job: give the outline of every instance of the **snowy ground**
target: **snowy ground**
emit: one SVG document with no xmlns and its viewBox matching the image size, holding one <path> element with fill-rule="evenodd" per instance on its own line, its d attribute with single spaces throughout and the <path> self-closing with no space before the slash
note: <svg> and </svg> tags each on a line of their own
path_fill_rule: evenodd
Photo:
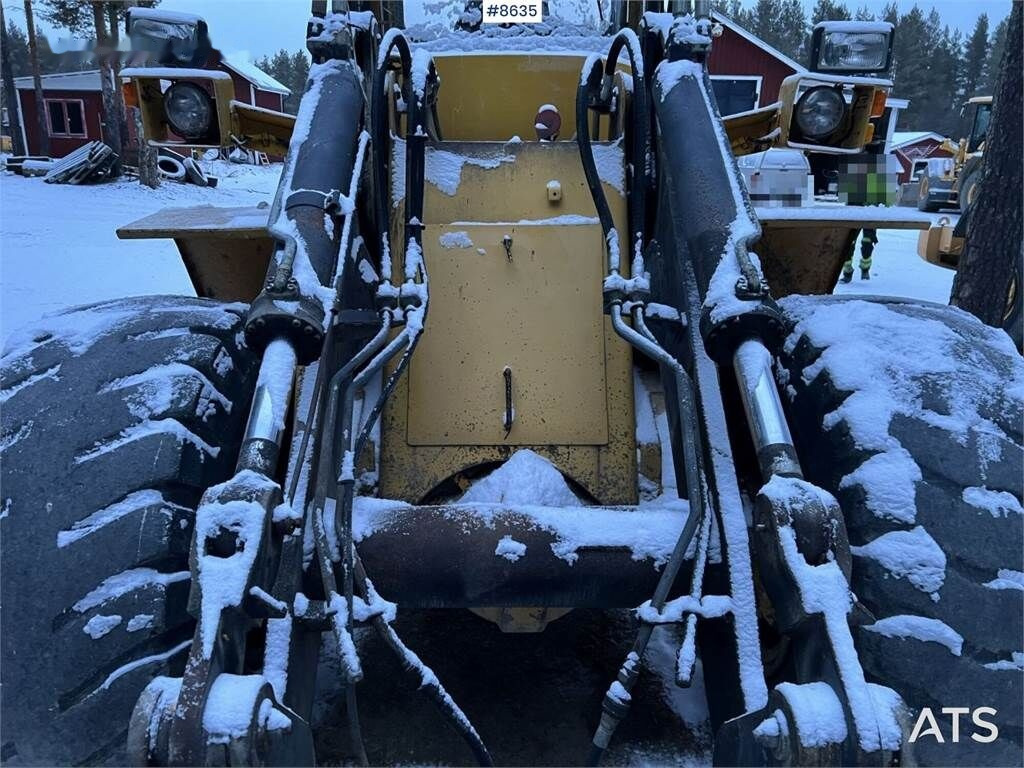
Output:
<svg viewBox="0 0 1024 768">
<path fill-rule="evenodd" d="M 203 166 L 220 181 L 216 189 L 166 182 L 157 190 L 148 190 L 132 180 L 89 186 L 46 184 L 39 178 L 26 178 L 0 171 L 0 338 L 43 315 L 63 308 L 124 296 L 148 294 L 195 295 L 172 240 L 117 240 L 115 229 L 164 207 L 200 205 L 241 206 L 272 201 L 282 165 L 256 167 L 209 161 Z"/>
<path fill-rule="evenodd" d="M 166 182 L 156 191 L 145 189 L 133 180 L 93 186 L 53 185 L 0 172 L 0 338 L 43 315 L 64 308 L 122 296 L 149 294 L 194 294 L 172 240 L 118 241 L 115 229 L 164 207 L 197 205 L 240 206 L 272 201 L 281 166 L 252 167 L 220 162 L 206 164 L 207 170 L 221 179 L 216 189 Z M 879 242 L 875 249 L 871 280 L 837 285 L 836 293 L 900 295 L 947 304 L 954 272 L 929 265 L 917 256 L 917 230 L 878 230 Z M 934 219 L 949 215 L 955 223 L 955 213 L 933 214 Z"/>
<path fill-rule="evenodd" d="M 871 280 L 861 281 L 858 265 L 860 253 L 860 240 L 857 246 L 857 254 L 854 261 L 855 273 L 853 281 L 847 284 L 839 283 L 834 290 L 835 294 L 849 294 L 899 296 L 915 298 L 946 304 L 949 300 L 954 274 L 952 270 L 937 267 L 926 262 L 917 255 L 917 245 L 920 232 L 916 230 L 878 230 L 878 242 L 874 250 L 872 259 Z M 940 218 L 948 218 L 954 226 L 959 216 L 951 211 L 928 215 L 937 223 Z"/>
</svg>

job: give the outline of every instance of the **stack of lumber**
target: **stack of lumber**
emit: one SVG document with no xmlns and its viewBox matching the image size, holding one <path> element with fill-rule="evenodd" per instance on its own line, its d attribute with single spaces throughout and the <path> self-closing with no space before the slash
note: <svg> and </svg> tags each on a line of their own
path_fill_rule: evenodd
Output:
<svg viewBox="0 0 1024 768">
<path fill-rule="evenodd" d="M 75 184 L 96 182 L 107 179 L 110 175 L 117 156 L 109 146 L 100 141 L 94 141 L 81 147 L 55 162 L 44 178 L 46 183 L 62 183 Z"/>
</svg>

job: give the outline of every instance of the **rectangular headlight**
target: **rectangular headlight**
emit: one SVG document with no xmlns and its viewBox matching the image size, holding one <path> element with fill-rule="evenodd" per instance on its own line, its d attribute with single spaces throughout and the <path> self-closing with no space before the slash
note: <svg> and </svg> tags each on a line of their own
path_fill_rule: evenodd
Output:
<svg viewBox="0 0 1024 768">
<path fill-rule="evenodd" d="M 811 69 L 818 72 L 831 73 L 883 73 L 888 71 L 891 61 L 893 34 L 893 25 L 888 22 L 819 22 L 813 30 L 811 52 Z"/>
</svg>

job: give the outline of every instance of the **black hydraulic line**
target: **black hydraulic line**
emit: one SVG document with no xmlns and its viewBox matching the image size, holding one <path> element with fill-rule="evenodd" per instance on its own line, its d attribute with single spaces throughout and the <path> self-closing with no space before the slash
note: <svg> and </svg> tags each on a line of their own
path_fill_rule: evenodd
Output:
<svg viewBox="0 0 1024 768">
<path fill-rule="evenodd" d="M 376 614 L 371 618 L 371 623 L 383 641 L 397 657 L 403 669 L 426 694 L 453 726 L 470 748 L 480 766 L 493 766 L 493 761 L 487 748 L 471 723 L 445 689 L 436 675 L 423 675 L 424 668 L 415 655 L 404 643 L 395 631 L 382 615 Z M 354 571 L 355 581 L 363 599 L 369 604 L 373 599 L 372 588 L 357 552 L 354 551 Z"/>
<path fill-rule="evenodd" d="M 621 246 L 632 251 L 638 246 L 642 254 L 644 246 L 646 193 L 644 171 L 650 150 L 650 143 L 647 95 L 643 79 L 635 73 L 642 71 L 643 62 L 630 44 L 631 32 L 626 29 L 615 36 L 603 67 L 598 59 L 594 61 L 590 71 L 578 87 L 576 105 L 577 141 L 585 174 L 605 236 L 614 230 L 614 222 L 594 159 L 588 127 L 591 96 L 604 100 L 611 98 L 610 90 L 620 52 L 625 48 L 629 57 L 633 75 L 632 107 L 634 116 L 631 133 L 632 171 L 628 196 L 630 231 Z"/>
<path fill-rule="evenodd" d="M 343 380 L 351 377 L 352 373 L 383 346 L 390 327 L 391 310 L 384 310 L 381 314 L 381 327 L 377 334 L 338 371 L 332 377 L 326 400 L 321 427 L 322 433 L 328 436 L 329 441 L 321 452 L 318 470 L 312 522 L 316 547 L 319 552 L 318 560 L 326 598 L 337 591 L 322 514 L 326 504 L 326 481 L 331 475 L 335 426 L 337 419 L 337 392 Z M 351 741 L 360 764 L 367 766 L 368 762 L 359 724 L 355 685 L 358 680 L 358 671 L 346 669 L 346 715 Z M 351 635 L 352 600 L 347 601 L 348 620 L 346 629 Z M 294 470 L 297 476 L 302 466 L 297 464 Z M 307 428 L 307 432 L 312 429 L 311 423 Z M 295 483 L 293 479 L 293 496 Z M 314 409 L 311 403 L 310 412 Z"/>
<path fill-rule="evenodd" d="M 366 766 L 370 765 L 362 735 L 358 711 L 358 699 L 354 682 L 346 685 L 346 709 L 350 740 L 355 747 L 357 763 L 361 766 Z"/>
<path fill-rule="evenodd" d="M 367 604 L 372 600 L 369 583 L 352 539 L 352 509 L 355 479 L 351 475 L 376 420 L 406 367 L 418 343 L 429 304 L 429 293 L 417 328 L 405 327 L 357 376 L 352 377 L 355 367 L 340 371 L 331 380 L 324 427 L 347 448 L 341 473 L 337 473 L 337 461 L 328 458 L 330 470 L 317 474 L 318 499 L 333 475 L 337 482 L 335 527 L 343 546 L 344 591 L 348 609 L 349 631 L 352 627 L 354 590 L 357 586 Z M 399 32 L 386 37 L 380 49 L 371 102 L 371 119 L 376 223 L 381 233 L 380 254 L 382 268 L 385 254 L 390 258 L 387 164 L 389 137 L 384 89 L 391 51 L 398 50 L 404 74 L 403 93 L 407 106 L 406 143 L 405 253 L 407 261 L 412 250 L 418 254 L 419 275 L 406 271 L 407 282 L 420 278 L 419 285 L 427 286 L 428 276 L 422 257 L 422 228 L 426 130 L 421 121 L 422 107 L 411 86 L 411 54 L 407 40 Z M 418 683 L 470 747 L 480 765 L 493 765 L 489 753 L 478 734 L 435 676 L 428 680 L 410 660 L 413 655 L 387 621 L 378 614 L 370 620 L 377 633 L 398 658 L 405 670 L 417 673 Z M 407 347 L 383 387 L 356 440 L 351 442 L 354 391 L 394 356 L 403 342 Z M 336 426 L 339 409 L 342 421 L 340 430 Z M 382 274 L 382 279 L 390 280 L 392 275 Z"/>
<path fill-rule="evenodd" d="M 644 79 L 637 74 L 643 64 L 635 59 L 628 32 L 620 32 L 613 41 L 604 68 L 596 60 L 576 91 L 577 140 L 584 169 L 609 250 L 609 271 L 616 275 L 620 267 L 612 260 L 614 221 L 601 185 L 587 128 L 592 95 L 602 101 L 609 95 L 598 91 L 608 88 L 619 52 L 625 46 L 630 56 L 633 73 L 633 112 L 632 129 L 633 172 L 629 194 L 629 220 L 632 231 L 626 241 L 633 244 L 634 253 L 642 253 L 644 245 L 645 165 L 649 149 L 649 122 Z M 688 415 L 682 428 L 682 443 L 690 512 L 668 562 L 662 572 L 651 600 L 652 607 L 659 611 L 663 608 L 699 524 L 710 509 L 710 497 L 700 469 L 702 452 L 700 433 L 695 420 L 696 405 L 692 382 L 682 365 L 657 342 L 643 321 L 641 305 L 636 306 L 633 312 L 635 329 L 623 321 L 621 299 L 615 299 L 609 308 L 614 329 L 627 342 L 673 372 L 681 416 Z M 603 701 L 601 719 L 593 738 L 588 764 L 597 766 L 615 730 L 629 710 L 628 699 L 614 696 L 609 689 Z M 637 680 L 640 662 L 655 626 L 645 622 L 640 628 L 631 650 L 617 677 L 617 681 L 628 695 Z"/>
<path fill-rule="evenodd" d="M 323 384 L 328 357 L 332 348 L 336 316 L 333 312 L 325 337 L 324 346 L 319 359 L 316 378 L 311 396 L 303 434 L 293 469 L 287 499 L 287 503 L 294 509 L 295 500 L 305 458 L 314 427 L 314 422 L 320 410 L 319 402 L 322 398 Z"/>
<path fill-rule="evenodd" d="M 378 59 L 379 65 L 374 77 L 374 98 L 371 107 L 371 125 L 373 133 L 373 166 L 375 186 L 375 211 L 382 238 L 381 243 L 382 250 L 390 251 L 388 218 L 389 204 L 387 166 L 389 136 L 384 89 L 391 50 L 397 48 L 406 77 L 403 86 L 403 94 L 407 107 L 406 139 L 405 230 L 407 254 L 411 241 L 418 253 L 422 254 L 422 230 L 425 172 L 425 145 L 427 137 L 422 125 L 422 106 L 411 86 L 411 53 L 406 37 L 395 33 L 386 47 L 382 46 Z M 368 437 L 372 426 L 401 376 L 418 342 L 419 333 L 411 339 L 410 347 L 389 376 L 354 445 L 353 452 L 357 457 Z M 423 285 L 427 284 L 426 266 L 420 259 Z M 427 309 L 425 304 L 422 317 L 425 322 Z M 382 279 L 389 280 L 392 275 L 382 275 Z"/>
<path fill-rule="evenodd" d="M 639 306 L 633 313 L 635 329 L 627 325 L 622 318 L 622 306 L 616 302 L 611 308 L 612 324 L 618 334 L 635 347 L 673 371 L 682 422 L 685 414 L 689 415 L 682 427 L 682 440 L 689 506 L 689 514 L 671 555 L 662 572 L 650 604 L 657 612 L 663 608 L 680 570 L 691 542 L 700 522 L 710 513 L 711 505 L 707 487 L 700 470 L 702 450 L 700 432 L 695 422 L 696 404 L 691 380 L 682 365 L 660 346 L 646 327 Z M 587 765 L 598 766 L 616 728 L 629 712 L 629 703 L 606 694 L 602 706 L 602 715 L 593 739 Z M 626 661 L 620 669 L 617 680 L 627 693 L 631 692 L 639 673 L 639 665 L 655 626 L 646 622 L 641 625 Z"/>
<path fill-rule="evenodd" d="M 592 93 L 599 92 L 604 70 L 599 59 L 592 62 L 591 70 L 578 87 L 576 102 L 577 142 L 585 174 L 602 228 L 606 238 L 614 229 L 614 220 L 602 187 L 602 183 L 596 165 L 588 129 L 590 115 L 589 99 Z"/>
</svg>

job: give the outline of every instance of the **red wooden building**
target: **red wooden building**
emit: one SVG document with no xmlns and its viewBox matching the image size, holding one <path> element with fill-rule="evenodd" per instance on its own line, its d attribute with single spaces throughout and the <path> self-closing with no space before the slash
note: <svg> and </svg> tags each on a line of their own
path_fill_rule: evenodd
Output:
<svg viewBox="0 0 1024 768">
<path fill-rule="evenodd" d="M 734 114 L 769 105 L 777 100 L 781 83 L 786 77 L 799 72 L 805 72 L 806 68 L 720 13 L 714 12 L 713 19 L 723 27 L 722 35 L 713 41 L 708 67 L 719 109 L 723 115 Z"/>
<path fill-rule="evenodd" d="M 43 75 L 42 80 L 51 157 L 62 157 L 88 142 L 102 139 L 102 124 L 101 76 L 99 70 Z M 283 110 L 283 99 L 291 92 L 285 86 L 252 64 L 223 56 L 215 68 L 228 72 L 232 78 L 236 101 L 276 110 Z M 21 130 L 29 154 L 41 154 L 41 144 L 32 77 L 15 78 L 15 88 L 19 95 L 23 125 L 19 127 L 12 126 L 12 130 Z M 125 149 L 131 154 L 136 142 L 133 121 L 127 121 L 129 132 Z"/>
<path fill-rule="evenodd" d="M 945 138 L 938 133 L 921 131 L 917 132 L 897 132 L 893 134 L 891 148 L 903 169 L 898 179 L 901 184 L 909 182 L 915 161 L 937 158 L 953 157 L 952 153 L 942 147 Z"/>
</svg>

